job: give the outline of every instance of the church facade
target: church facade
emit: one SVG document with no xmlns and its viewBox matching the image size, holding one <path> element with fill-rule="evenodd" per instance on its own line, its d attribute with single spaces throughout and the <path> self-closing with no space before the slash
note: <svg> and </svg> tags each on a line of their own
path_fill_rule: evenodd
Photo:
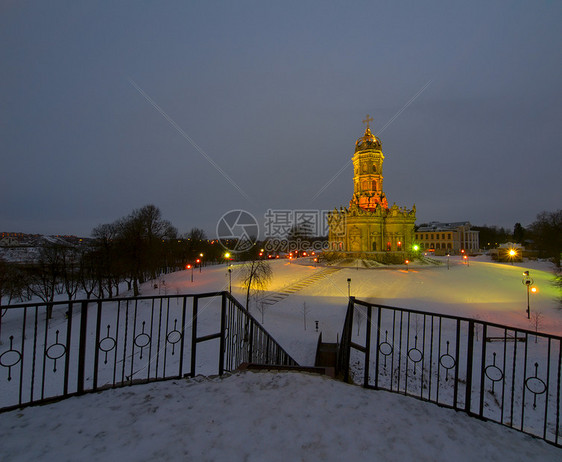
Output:
<svg viewBox="0 0 562 462">
<path fill-rule="evenodd" d="M 354 257 L 372 259 L 385 262 L 397 262 L 406 258 L 414 243 L 414 227 L 416 216 L 415 204 L 410 210 L 393 204 L 390 208 L 383 189 L 383 167 L 384 155 L 381 148 L 381 141 L 370 131 L 369 122 L 373 120 L 368 116 L 363 122 L 367 125 L 364 135 L 356 141 L 355 150 L 352 158 L 354 171 L 353 182 L 353 195 L 348 208 L 335 209 L 328 214 L 329 236 L 330 251 L 348 254 Z"/>
</svg>

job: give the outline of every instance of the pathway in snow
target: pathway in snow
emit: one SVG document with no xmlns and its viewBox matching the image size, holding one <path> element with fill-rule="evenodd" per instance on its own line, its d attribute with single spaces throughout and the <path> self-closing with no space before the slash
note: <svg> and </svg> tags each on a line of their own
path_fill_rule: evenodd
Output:
<svg viewBox="0 0 562 462">
<path fill-rule="evenodd" d="M 342 268 L 336 268 L 328 267 L 310 276 L 308 276 L 300 280 L 285 287 L 278 292 L 273 293 L 261 299 L 260 302 L 269 306 L 273 305 L 295 293 L 339 271 Z"/>
</svg>

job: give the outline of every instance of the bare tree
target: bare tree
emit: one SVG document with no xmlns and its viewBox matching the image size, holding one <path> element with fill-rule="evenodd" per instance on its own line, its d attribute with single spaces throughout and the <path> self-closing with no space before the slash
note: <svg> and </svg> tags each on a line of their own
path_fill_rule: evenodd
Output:
<svg viewBox="0 0 562 462">
<path fill-rule="evenodd" d="M 241 269 L 242 285 L 246 290 L 246 309 L 249 309 L 249 304 L 251 295 L 255 295 L 266 289 L 272 277 L 272 271 L 268 262 L 263 260 L 254 260 L 244 264 Z"/>
<path fill-rule="evenodd" d="M 80 286 L 79 271 L 79 255 L 76 248 L 69 246 L 61 246 L 60 249 L 61 275 L 62 286 L 63 286 L 69 301 L 75 298 L 77 292 Z"/>
<path fill-rule="evenodd" d="M 61 281 L 61 252 L 60 245 L 55 245 L 49 244 L 42 247 L 39 253 L 37 264 L 30 268 L 28 273 L 30 281 L 29 288 L 31 292 L 42 300 L 47 304 L 47 318 L 50 319 L 52 317 L 53 301 L 59 285 Z"/>
<path fill-rule="evenodd" d="M 542 312 L 538 311 L 533 311 L 531 315 L 531 319 L 530 321 L 537 334 L 542 324 L 542 316 L 543 318 Z M 539 336 L 535 335 L 535 343 L 539 342 L 538 341 L 538 337 Z"/>
</svg>

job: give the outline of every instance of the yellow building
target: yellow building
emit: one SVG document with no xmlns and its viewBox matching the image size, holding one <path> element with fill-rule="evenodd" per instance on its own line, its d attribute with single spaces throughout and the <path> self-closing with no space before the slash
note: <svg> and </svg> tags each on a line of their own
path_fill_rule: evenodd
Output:
<svg viewBox="0 0 562 462">
<path fill-rule="evenodd" d="M 414 225 L 416 217 L 415 204 L 411 210 L 394 205 L 390 208 L 383 190 L 383 167 L 384 155 L 381 149 L 381 141 L 370 131 L 369 122 L 373 120 L 368 116 L 363 122 L 367 125 L 364 135 L 356 141 L 355 152 L 352 158 L 354 169 L 353 185 L 354 185 L 353 195 L 348 208 L 334 209 L 328 216 L 330 251 L 352 254 L 356 257 L 376 259 L 380 261 L 391 262 L 393 256 L 396 261 L 402 260 L 411 249 L 414 241 Z"/>
<path fill-rule="evenodd" d="M 435 253 L 435 255 L 458 254 L 464 251 L 473 254 L 479 252 L 479 231 L 472 230 L 470 222 L 457 222 L 451 223 L 429 222 L 431 223 L 422 225 L 416 230 L 415 237 L 416 242 L 420 245 L 421 250 L 430 251 Z"/>
</svg>

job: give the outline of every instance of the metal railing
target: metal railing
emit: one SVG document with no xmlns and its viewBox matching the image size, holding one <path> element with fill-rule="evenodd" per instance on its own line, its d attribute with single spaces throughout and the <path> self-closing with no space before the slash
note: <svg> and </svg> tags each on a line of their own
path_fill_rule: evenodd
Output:
<svg viewBox="0 0 562 462">
<path fill-rule="evenodd" d="M 562 337 L 520 329 L 474 319 L 425 312 L 367 303 L 350 297 L 339 350 L 338 368 L 345 380 L 351 380 L 368 388 L 388 390 L 466 412 L 470 415 L 496 422 L 543 439 L 558 446 L 562 446 L 561 408 L 562 402 L 561 376 L 562 366 Z"/>
<path fill-rule="evenodd" d="M 24 304 L 3 307 L 2 332 L 0 351 L 0 411 L 113 387 L 173 378 L 213 375 L 235 370 L 243 363 L 258 363 L 272 365 L 296 365 L 296 363 L 244 308 L 227 292 L 189 295 L 162 296 Z M 52 318 L 47 314 L 52 308 Z"/>
</svg>

